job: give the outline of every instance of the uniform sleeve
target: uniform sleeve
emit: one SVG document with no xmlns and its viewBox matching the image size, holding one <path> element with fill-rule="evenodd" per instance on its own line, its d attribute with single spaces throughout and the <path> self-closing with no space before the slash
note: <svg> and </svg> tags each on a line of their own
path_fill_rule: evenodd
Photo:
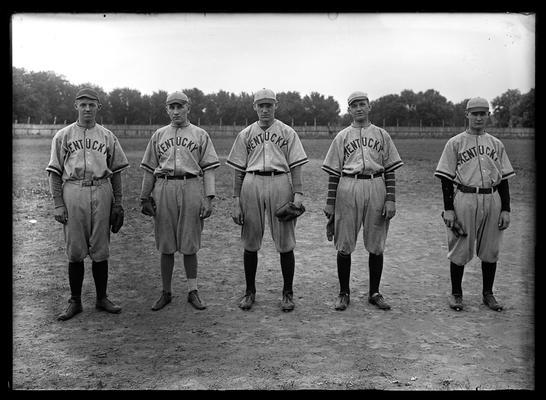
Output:
<svg viewBox="0 0 546 400">
<path fill-rule="evenodd" d="M 249 130 L 242 130 L 237 136 L 233 144 L 229 154 L 227 158 L 226 163 L 231 167 L 242 172 L 246 171 L 248 156 L 246 147 L 246 134 Z"/>
<path fill-rule="evenodd" d="M 62 177 L 64 169 L 64 161 L 66 154 L 66 148 L 64 148 L 64 135 L 59 131 L 52 140 L 50 158 L 46 171 L 54 173 Z"/>
<path fill-rule="evenodd" d="M 203 171 L 219 167 L 220 163 L 212 141 L 209 135 L 205 131 L 205 134 L 203 138 L 203 142 L 200 149 L 201 155 L 201 159 L 199 165 Z"/>
<path fill-rule="evenodd" d="M 296 132 L 292 129 L 292 138 L 290 142 L 287 157 L 287 161 L 290 169 L 303 165 L 309 161 L 306 154 L 303 146 L 299 137 Z"/>
<path fill-rule="evenodd" d="M 157 155 L 155 143 L 157 134 L 155 132 L 150 139 L 145 150 L 142 161 L 141 162 L 140 167 L 149 173 L 154 174 L 155 170 L 159 165 L 159 159 Z"/>
<path fill-rule="evenodd" d="M 109 156 L 108 167 L 112 172 L 114 174 L 118 173 L 129 167 L 129 163 L 125 154 L 118 139 L 112 133 L 112 145 L 109 151 L 108 158 Z"/>
<path fill-rule="evenodd" d="M 394 171 L 403 165 L 403 163 L 391 137 L 388 133 L 384 132 L 385 142 L 384 157 L 383 164 L 385 172 L 390 172 Z"/>
<path fill-rule="evenodd" d="M 446 144 L 443 151 L 434 174 L 437 178 L 446 178 L 452 181 L 456 178 L 457 156 L 457 151 L 456 146 L 454 141 L 450 139 Z"/>
<path fill-rule="evenodd" d="M 344 148 L 342 145 L 342 139 L 341 135 L 337 135 L 333 140 L 331 144 L 323 162 L 322 169 L 329 174 L 336 176 L 341 176 L 342 171 L 343 167 L 343 160 Z"/>
<path fill-rule="evenodd" d="M 501 144 L 500 158 L 501 166 L 501 170 L 502 178 L 500 179 L 504 180 L 512 177 L 515 176 L 515 172 L 510 162 L 507 154 L 505 150 L 504 145 Z"/>
</svg>

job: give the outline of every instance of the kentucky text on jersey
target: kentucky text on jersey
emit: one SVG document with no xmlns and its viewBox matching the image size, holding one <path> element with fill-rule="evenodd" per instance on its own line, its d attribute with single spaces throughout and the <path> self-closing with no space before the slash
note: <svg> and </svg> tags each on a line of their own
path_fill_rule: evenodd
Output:
<svg viewBox="0 0 546 400">
<path fill-rule="evenodd" d="M 185 137 L 176 137 L 176 145 L 186 147 L 192 152 L 198 149 L 198 145 L 192 141 Z M 159 150 L 158 155 L 160 156 L 167 152 L 170 147 L 174 146 L 174 142 L 175 138 L 170 138 L 157 145 Z"/>
<path fill-rule="evenodd" d="M 383 146 L 380 141 L 374 138 L 362 137 L 363 138 L 358 138 L 348 143 L 344 148 L 344 159 L 346 160 L 349 156 L 351 154 L 361 146 L 366 147 L 366 146 L 378 152 L 383 152 Z"/>
<path fill-rule="evenodd" d="M 101 142 L 87 138 L 85 141 L 85 148 L 93 150 L 106 154 L 107 152 L 106 143 Z M 78 139 L 73 141 L 67 142 L 68 153 L 72 153 L 78 150 L 84 150 L 84 143 L 82 139 Z"/>
<path fill-rule="evenodd" d="M 285 146 L 288 147 L 288 140 L 284 139 L 284 137 L 280 136 L 275 133 L 271 133 L 266 131 L 255 136 L 249 139 L 247 146 L 247 154 L 251 153 L 258 145 L 263 143 L 265 140 L 277 145 L 280 149 Z"/>
<path fill-rule="evenodd" d="M 490 157 L 494 161 L 498 161 L 498 155 L 496 150 L 488 146 L 479 145 L 470 148 L 464 151 L 457 153 L 457 165 L 461 165 L 480 155 L 486 155 Z"/>
</svg>

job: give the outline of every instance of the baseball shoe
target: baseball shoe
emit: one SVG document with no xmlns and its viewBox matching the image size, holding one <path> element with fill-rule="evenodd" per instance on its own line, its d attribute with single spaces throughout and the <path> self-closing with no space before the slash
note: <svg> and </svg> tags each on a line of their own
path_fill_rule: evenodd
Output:
<svg viewBox="0 0 546 400">
<path fill-rule="evenodd" d="M 452 294 L 449 299 L 449 303 L 450 307 L 451 308 L 457 311 L 461 311 L 464 307 L 463 302 L 463 298 L 462 294 Z"/>
<path fill-rule="evenodd" d="M 164 290 L 162 290 L 162 293 L 160 297 L 151 308 L 154 311 L 160 310 L 172 301 L 172 293 Z"/>
<path fill-rule="evenodd" d="M 115 304 L 106 297 L 105 297 L 101 299 L 97 299 L 96 304 L 96 309 L 103 311 L 105 311 L 109 313 L 118 314 L 122 311 L 121 307 Z"/>
<path fill-rule="evenodd" d="M 291 311 L 295 308 L 295 305 L 293 299 L 293 293 L 291 292 L 284 292 L 283 295 L 281 303 L 281 307 L 282 311 L 286 312 Z"/>
<path fill-rule="evenodd" d="M 341 292 L 338 297 L 335 305 L 335 309 L 341 311 L 345 310 L 348 306 L 350 302 L 350 297 L 349 293 L 343 292 Z"/>
<path fill-rule="evenodd" d="M 197 290 L 193 290 L 188 293 L 188 302 L 195 308 L 199 310 L 202 310 L 208 308 L 201 301 L 199 297 L 198 292 Z"/>
<path fill-rule="evenodd" d="M 503 307 L 497 302 L 493 294 L 491 293 L 487 293 L 483 295 L 483 302 L 486 306 L 495 311 L 502 311 Z"/>
<path fill-rule="evenodd" d="M 391 306 L 386 302 L 381 294 L 377 292 L 369 297 L 368 301 L 369 303 L 374 305 L 381 309 L 386 310 L 392 309 L 391 308 Z"/>
<path fill-rule="evenodd" d="M 79 313 L 83 311 L 81 300 L 78 301 L 78 300 L 71 298 L 68 300 L 69 304 L 66 310 L 62 313 L 58 315 L 57 320 L 61 321 L 65 321 L 72 318 L 73 317 Z"/>
<path fill-rule="evenodd" d="M 239 307 L 244 310 L 249 310 L 252 306 L 255 300 L 255 293 L 250 292 L 246 292 L 239 304 Z"/>
</svg>

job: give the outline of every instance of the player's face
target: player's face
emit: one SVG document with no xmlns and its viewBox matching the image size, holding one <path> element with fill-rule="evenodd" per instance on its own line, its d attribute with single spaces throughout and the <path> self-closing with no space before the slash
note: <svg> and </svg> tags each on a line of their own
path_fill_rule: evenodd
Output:
<svg viewBox="0 0 546 400">
<path fill-rule="evenodd" d="M 259 103 L 254 105 L 254 108 L 257 113 L 258 117 L 261 122 L 267 123 L 271 123 L 273 120 L 275 115 L 276 105 L 277 104 L 271 103 Z"/>
<path fill-rule="evenodd" d="M 348 108 L 348 111 L 352 117 L 354 121 L 359 122 L 367 120 L 371 107 L 367 100 L 359 100 L 352 102 Z"/>
<path fill-rule="evenodd" d="M 483 110 L 476 110 L 474 111 L 467 111 L 466 116 L 469 122 L 469 128 L 472 130 L 483 130 L 486 126 L 489 119 L 489 115 L 490 115 L 489 111 Z"/>
<path fill-rule="evenodd" d="M 88 98 L 82 98 L 75 101 L 75 107 L 78 112 L 78 120 L 82 123 L 86 124 L 87 123 L 91 123 L 95 121 L 97 113 L 101 106 L 96 100 L 86 99 Z"/>
<path fill-rule="evenodd" d="M 180 104 L 182 103 L 173 103 L 166 106 L 167 112 L 171 120 L 175 124 L 181 124 L 186 122 L 189 109 L 189 103 Z"/>
</svg>

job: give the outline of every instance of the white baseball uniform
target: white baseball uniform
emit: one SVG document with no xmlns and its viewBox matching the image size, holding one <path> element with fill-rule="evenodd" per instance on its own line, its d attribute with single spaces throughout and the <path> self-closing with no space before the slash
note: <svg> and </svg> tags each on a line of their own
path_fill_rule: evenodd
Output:
<svg viewBox="0 0 546 400">
<path fill-rule="evenodd" d="M 383 254 L 389 225 L 389 220 L 382 215 L 386 194 L 384 173 L 393 171 L 402 166 L 403 163 L 393 142 L 387 131 L 372 124 L 365 127 L 356 127 L 352 124 L 338 133 L 332 142 L 322 165 L 322 169 L 332 175 L 341 176 L 337 189 L 335 208 L 334 242 L 337 250 L 345 254 L 350 254 L 354 251 L 361 226 L 363 226 L 363 234 L 364 244 L 367 251 L 374 254 Z M 358 175 L 365 175 L 370 179 L 358 179 Z"/>
<path fill-rule="evenodd" d="M 438 177 L 447 178 L 456 184 L 476 188 L 483 188 L 490 189 L 491 193 L 466 193 L 456 189 L 454 199 L 455 216 L 467 233 L 467 237 L 457 237 L 448 227 L 447 231 L 448 241 L 448 259 L 458 265 L 466 265 L 473 257 L 476 244 L 477 255 L 482 261 L 491 263 L 497 262 L 503 231 L 499 229 L 498 224 L 501 208 L 501 199 L 495 188 L 503 179 L 507 179 L 515 175 L 504 146 L 500 140 L 485 132 L 480 135 L 471 134 L 465 131 L 449 139 L 445 146 L 434 175 Z"/>
<path fill-rule="evenodd" d="M 63 198 L 68 214 L 68 221 L 63 227 L 67 248 L 67 254 L 70 262 L 80 262 L 89 254 L 93 261 L 100 262 L 108 259 L 109 255 L 110 229 L 110 212 L 113 199 L 112 187 L 109 180 L 111 176 L 129 167 L 128 161 L 118 140 L 112 132 L 101 125 L 97 124 L 90 128 L 82 127 L 76 122 L 56 132 L 52 140 L 50 160 L 46 171 L 57 174 L 63 179 Z"/>
<path fill-rule="evenodd" d="M 220 165 L 212 140 L 205 130 L 188 122 L 182 126 L 171 124 L 158 129 L 152 136 L 145 151 L 140 167 L 154 175 L 156 179 L 152 193 L 152 197 L 156 203 L 155 228 L 155 236 L 157 249 L 164 254 L 172 254 L 178 251 L 186 255 L 195 254 L 201 247 L 201 235 L 204 224 L 203 220 L 199 216 L 203 190 L 199 177 L 203 175 L 204 171 L 216 168 Z M 215 195 L 213 186 L 210 193 L 204 193 L 205 196 Z"/>
<path fill-rule="evenodd" d="M 294 129 L 280 121 L 275 119 L 272 125 L 264 131 L 256 121 L 244 129 L 237 135 L 227 159 L 227 163 L 230 167 L 246 173 L 241 187 L 240 202 L 244 221 L 241 232 L 241 236 L 244 248 L 249 251 L 258 251 L 261 247 L 265 226 L 265 218 L 269 222 L 272 237 L 278 252 L 283 253 L 293 250 L 296 244 L 295 237 L 295 229 L 296 219 L 282 223 L 274 215 L 275 210 L 280 206 L 288 201 L 292 201 L 294 197 L 290 174 L 290 170 L 309 162 L 304 149 L 297 134 Z M 259 175 L 267 172 L 267 175 Z"/>
</svg>

